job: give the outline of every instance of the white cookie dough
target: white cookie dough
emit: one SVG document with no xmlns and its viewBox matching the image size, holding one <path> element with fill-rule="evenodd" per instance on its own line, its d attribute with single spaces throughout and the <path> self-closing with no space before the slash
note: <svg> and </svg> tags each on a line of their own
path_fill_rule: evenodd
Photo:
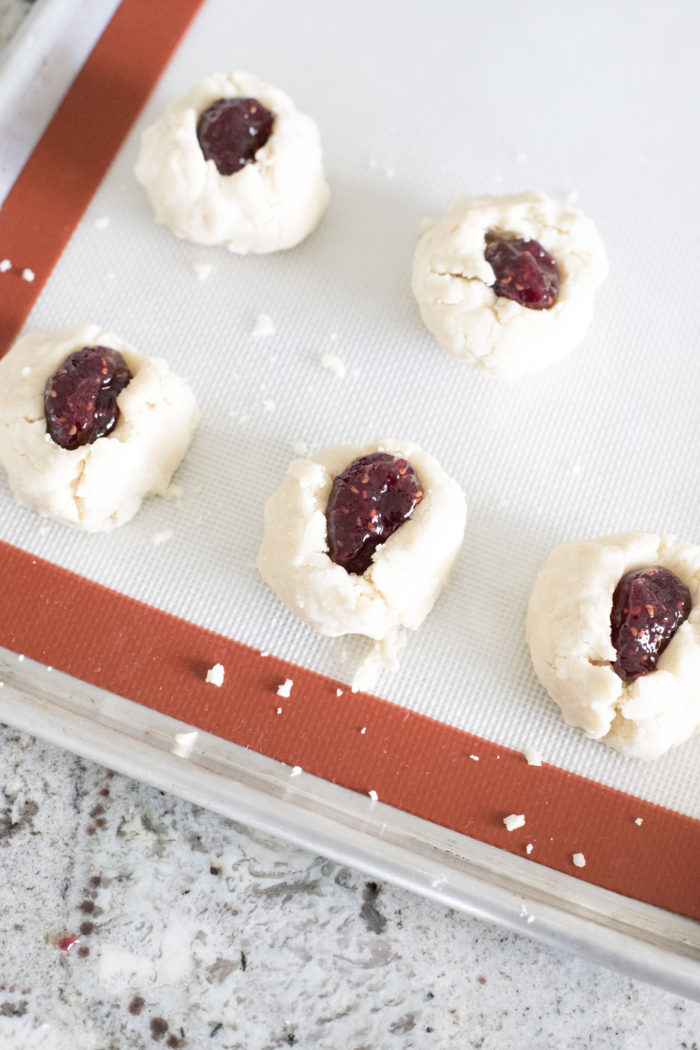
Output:
<svg viewBox="0 0 700 1050">
<path fill-rule="evenodd" d="M 395 652 L 401 643 L 403 628 L 417 629 L 429 613 L 446 582 L 462 543 L 466 517 L 465 499 L 459 486 L 446 475 L 436 460 L 411 442 L 386 439 L 363 446 L 335 446 L 307 459 L 297 459 L 291 462 L 282 486 L 269 498 L 265 510 L 265 532 L 258 558 L 258 567 L 265 581 L 292 612 L 324 635 L 363 634 L 376 641 L 375 648 L 353 679 L 353 688 L 372 688 L 381 663 L 395 668 Z M 385 451 L 408 459 L 418 475 L 424 495 L 411 517 L 376 550 L 372 563 L 362 576 L 351 574 L 328 557 L 326 508 L 333 480 L 356 458 L 378 451 Z"/>
<path fill-rule="evenodd" d="M 103 332 L 98 325 L 86 324 L 51 334 L 37 333 L 22 336 L 0 362 L 0 465 L 6 470 L 10 486 L 17 498 L 47 516 L 88 531 L 107 531 L 132 519 L 147 494 L 165 494 L 173 474 L 189 446 L 199 415 L 194 396 L 185 382 L 170 372 L 165 361 L 140 355 L 115 335 Z M 63 449 L 48 436 L 44 408 L 44 391 L 47 380 L 71 353 L 90 344 L 111 347 L 121 352 L 133 377 L 116 399 L 121 415 L 112 433 L 74 450 Z"/>
<path fill-rule="evenodd" d="M 551 553 L 536 581 L 528 607 L 526 632 L 535 671 L 550 696 L 559 704 L 566 723 L 583 728 L 589 737 L 600 740 L 628 756 L 652 760 L 700 731 L 700 547 L 676 542 L 673 537 L 642 532 L 629 533 L 564 543 Z M 652 673 L 625 684 L 610 666 L 617 656 L 611 641 L 610 618 L 614 588 L 625 572 L 645 566 L 665 566 L 689 588 L 693 608 L 687 620 L 681 624 Z"/>
<path fill-rule="evenodd" d="M 471 363 L 488 375 L 511 378 L 537 371 L 560 358 L 583 340 L 592 317 L 595 291 L 608 273 L 605 248 L 592 222 L 576 209 L 535 192 L 503 196 L 463 197 L 420 237 L 414 256 L 412 286 L 425 325 L 447 352 Z M 491 233 L 534 239 L 556 260 L 562 282 L 555 306 L 544 310 L 530 309 L 494 293 L 494 271 L 485 258 L 486 234 Z"/>
<path fill-rule="evenodd" d="M 245 72 L 211 75 L 170 106 L 163 116 L 143 132 L 135 174 L 147 191 L 158 222 L 167 224 L 178 237 L 206 245 L 224 244 L 235 253 L 264 253 L 289 248 L 303 240 L 318 223 L 330 197 L 323 170 L 320 137 L 316 122 L 298 111 L 285 93 Z M 202 112 L 218 98 L 255 97 L 276 115 L 270 139 L 257 152 L 255 160 L 230 176 L 220 175 L 213 160 L 205 160 L 196 135 L 197 122 Z"/>
</svg>

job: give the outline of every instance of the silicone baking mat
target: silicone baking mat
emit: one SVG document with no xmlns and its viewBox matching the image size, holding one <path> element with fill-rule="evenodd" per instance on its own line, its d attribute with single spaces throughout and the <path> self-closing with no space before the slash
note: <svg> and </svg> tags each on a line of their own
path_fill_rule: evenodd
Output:
<svg viewBox="0 0 700 1050">
<path fill-rule="evenodd" d="M 564 539 L 645 527 L 697 541 L 697 320 L 686 288 L 700 261 L 700 245 L 680 234 L 694 205 L 697 141 L 683 132 L 673 101 L 697 81 L 690 5 L 669 25 L 654 18 L 655 5 L 471 4 L 306 4 L 302 11 L 267 3 L 124 0 L 0 211 L 0 254 L 14 264 L 0 279 L 0 338 L 6 350 L 34 303 L 27 328 L 49 330 L 92 319 L 189 378 L 203 413 L 198 435 L 178 477 L 181 501 L 149 500 L 133 523 L 110 535 L 87 536 L 39 518 L 0 487 L 0 559 L 8 597 L 0 609 L 1 644 L 252 749 L 509 851 L 582 879 L 699 919 L 700 781 L 697 740 L 651 765 L 629 761 L 565 726 L 533 676 L 523 636 L 524 612 L 532 582 L 550 548 Z M 465 545 L 449 586 L 420 632 L 409 638 L 398 673 L 381 677 L 376 696 L 351 694 L 348 683 L 365 650 L 362 639 L 323 639 L 298 622 L 267 592 L 254 567 L 265 499 L 279 483 L 297 442 L 316 448 L 392 434 L 417 440 L 463 485 L 470 506 Z M 440 351 L 422 327 L 409 288 L 410 261 L 420 222 L 466 192 L 512 192 L 527 187 L 576 200 L 597 221 L 612 264 L 586 344 L 548 372 L 510 384 L 486 380 Z M 274 256 L 242 258 L 178 241 L 155 223 L 132 173 L 140 130 L 192 84 L 212 71 L 244 67 L 281 86 L 320 124 L 333 199 L 320 227 L 300 248 Z M 216 661 L 227 667 L 223 689 L 206 685 L 204 672 Z M 320 366 L 325 352 L 339 356 L 348 370 L 342 379 Z M 274 319 L 274 335 L 252 335 L 260 311 Z M 526 827 L 509 834 L 502 817 L 525 812 Z M 540 750 L 544 766 L 528 766 L 521 751 Z M 288 676 L 294 683 L 290 697 L 280 700 L 275 688 Z M 140 116 L 139 111 L 162 68 L 166 69 Z M 573 852 L 585 854 L 586 868 L 573 867 Z"/>
</svg>

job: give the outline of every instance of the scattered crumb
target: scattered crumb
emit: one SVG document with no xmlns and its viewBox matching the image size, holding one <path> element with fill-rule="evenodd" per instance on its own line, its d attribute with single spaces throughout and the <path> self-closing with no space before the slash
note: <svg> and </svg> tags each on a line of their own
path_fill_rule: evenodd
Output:
<svg viewBox="0 0 700 1050">
<path fill-rule="evenodd" d="M 184 488 L 180 485 L 176 483 L 171 483 L 165 493 L 166 500 L 181 501 L 184 495 Z"/>
<path fill-rule="evenodd" d="M 510 832 L 519 828 L 525 825 L 525 818 L 524 814 L 511 814 L 503 818 L 503 822 L 507 830 Z"/>
<path fill-rule="evenodd" d="M 47 672 L 52 672 L 53 670 L 53 666 L 51 665 L 47 665 L 45 669 L 46 669 Z"/>
<path fill-rule="evenodd" d="M 301 766 L 295 765 L 290 773 L 290 777 L 294 777 L 299 776 L 303 771 Z"/>
<path fill-rule="evenodd" d="M 536 918 L 534 915 L 529 915 L 526 920 L 528 924 L 534 922 Z"/>
<path fill-rule="evenodd" d="M 367 793 L 369 794 L 369 798 L 374 802 L 378 801 L 378 795 L 376 791 L 375 790 L 371 790 Z"/>
<path fill-rule="evenodd" d="M 469 757 L 470 759 L 474 761 L 478 761 L 480 760 L 479 756 L 474 754 L 470 754 Z"/>
<path fill-rule="evenodd" d="M 30 283 L 34 281 L 35 277 L 35 273 L 29 268 L 24 268 L 21 274 L 21 278 L 25 281 Z"/>
<path fill-rule="evenodd" d="M 306 442 L 300 441 L 296 441 L 292 443 L 292 450 L 295 455 L 301 457 L 306 457 L 308 454 L 309 448 Z"/>
<path fill-rule="evenodd" d="M 25 660 L 25 656 L 22 654 L 18 654 L 18 662 L 22 662 Z"/>
<path fill-rule="evenodd" d="M 157 546 L 169 541 L 173 537 L 174 533 L 173 529 L 165 530 L 155 533 L 152 537 L 152 545 Z"/>
<path fill-rule="evenodd" d="M 218 687 L 223 686 L 225 670 L 223 664 L 217 663 L 207 671 L 206 678 L 206 682 L 214 685 Z"/>
<path fill-rule="evenodd" d="M 275 710 L 278 715 L 282 714 L 283 709 L 281 708 L 283 707 L 279 707 Z"/>
<path fill-rule="evenodd" d="M 263 402 L 263 406 L 266 412 L 274 412 L 276 409 L 276 404 L 274 400 L 270 399 L 265 399 Z"/>
<path fill-rule="evenodd" d="M 367 731 L 367 727 L 365 726 L 360 729 L 360 733 L 361 735 L 365 735 Z"/>
<path fill-rule="evenodd" d="M 204 282 L 211 274 L 214 268 L 212 264 L 208 263 L 193 263 L 193 269 L 199 282 Z"/>
<path fill-rule="evenodd" d="M 343 695 L 343 690 L 338 688 L 337 690 L 336 688 L 336 696 L 338 696 L 339 697 Z"/>
<path fill-rule="evenodd" d="M 572 854 L 572 861 L 575 866 L 581 868 L 585 867 L 586 861 L 584 854 L 580 852 Z"/>
<path fill-rule="evenodd" d="M 289 698 L 293 684 L 293 680 L 287 678 L 284 683 L 277 687 L 277 695 L 284 698 Z"/>
<path fill-rule="evenodd" d="M 525 848 L 526 853 L 529 855 L 533 850 L 533 845 L 532 843 L 528 843 Z"/>
<path fill-rule="evenodd" d="M 643 818 L 639 817 L 634 820 L 635 825 L 640 826 L 643 824 Z"/>
<path fill-rule="evenodd" d="M 102 216 L 95 220 L 94 226 L 98 229 L 103 229 L 107 228 L 110 224 L 110 218 L 107 216 Z"/>
<path fill-rule="evenodd" d="M 0 261 L 0 273 L 4 273 L 12 269 L 12 262 L 6 258 Z"/>
<path fill-rule="evenodd" d="M 265 650 L 261 650 L 259 656 L 260 654 L 261 658 L 269 657 L 270 653 L 269 651 Z"/>
<path fill-rule="evenodd" d="M 29 366 L 24 366 L 21 371 L 22 378 L 23 377 L 28 377 L 31 373 L 31 367 Z"/>
<path fill-rule="evenodd" d="M 266 336 L 274 334 L 276 330 L 274 323 L 270 316 L 263 313 L 257 315 L 252 331 L 252 335 L 257 337 L 262 336 Z"/>
<path fill-rule="evenodd" d="M 187 758 L 191 753 L 195 742 L 198 735 L 198 731 L 194 730 L 189 732 L 175 734 L 174 741 L 175 741 L 171 751 L 179 757 Z"/>
<path fill-rule="evenodd" d="M 530 747 L 526 747 L 523 752 L 525 758 L 529 765 L 538 766 L 542 765 L 541 757 L 537 750 Z"/>
<path fill-rule="evenodd" d="M 343 361 L 336 355 L 328 353 L 323 353 L 320 358 L 320 363 L 322 367 L 338 378 L 344 378 L 346 374 L 346 367 Z"/>
</svg>

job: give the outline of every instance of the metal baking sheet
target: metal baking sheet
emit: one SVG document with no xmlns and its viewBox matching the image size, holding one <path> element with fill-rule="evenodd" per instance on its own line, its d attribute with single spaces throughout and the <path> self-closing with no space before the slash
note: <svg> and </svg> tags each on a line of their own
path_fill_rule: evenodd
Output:
<svg viewBox="0 0 700 1050">
<path fill-rule="evenodd" d="M 692 205 L 696 143 L 673 124 L 672 92 L 697 76 L 691 47 L 693 10 L 659 33 L 651 4 L 634 7 L 635 49 L 627 46 L 633 8 L 588 7 L 445 4 L 438 14 L 419 5 L 310 5 L 304 12 L 208 0 L 193 23 L 38 300 L 27 327 L 52 329 L 93 318 L 189 377 L 202 407 L 204 423 L 178 479 L 186 493 L 179 506 L 151 500 L 130 526 L 108 537 L 82 537 L 17 506 L 3 486 L 3 541 L 212 632 L 345 684 L 363 651 L 360 640 L 323 640 L 298 623 L 266 592 L 253 567 L 265 498 L 279 482 L 296 441 L 312 448 L 394 432 L 421 441 L 464 486 L 470 507 L 467 541 L 450 586 L 427 623 L 407 646 L 399 673 L 382 678 L 377 693 L 408 713 L 477 737 L 495 760 L 534 745 L 553 766 L 695 821 L 700 813 L 696 743 L 651 766 L 624 760 L 565 726 L 532 675 L 521 629 L 531 581 L 551 546 L 566 538 L 644 526 L 694 539 L 696 484 L 688 464 L 699 449 L 693 397 L 699 374 L 693 351 L 695 317 L 682 291 L 699 247 L 687 240 L 661 251 Z M 422 328 L 409 289 L 410 258 L 422 217 L 443 211 L 459 192 L 512 192 L 527 187 L 574 199 L 597 221 L 611 256 L 611 272 L 585 345 L 549 372 L 510 385 L 484 379 L 442 354 Z M 320 123 L 333 198 L 321 227 L 302 247 L 279 256 L 243 259 L 180 242 L 152 222 L 144 195 L 131 176 L 140 130 L 194 82 L 213 70 L 248 68 L 285 88 Z M 611 894 L 579 879 L 422 821 L 407 852 L 436 835 L 443 863 L 458 841 L 461 862 L 495 848 L 470 892 L 455 889 L 454 902 L 495 916 L 495 871 L 502 867 L 525 894 L 553 908 L 549 931 L 592 946 L 591 921 L 605 928 L 610 958 L 632 967 L 632 944 L 663 934 L 667 951 L 644 956 L 645 975 L 697 988 L 698 928 L 688 920 Z M 58 695 L 36 707 L 29 697 L 37 683 L 11 662 L 16 700 L 7 706 L 9 720 L 56 738 L 65 706 Z M 662 439 L 636 444 L 650 388 L 654 390 L 654 421 L 666 417 L 686 438 L 686 455 L 672 460 Z M 70 716 L 82 726 L 70 745 L 125 768 L 125 753 L 108 733 L 98 755 L 89 704 Z M 355 863 L 382 856 L 388 828 L 407 815 L 382 806 L 382 833 L 372 824 Z M 300 837 L 299 825 L 263 790 L 261 808 L 280 833 Z M 195 798 L 186 761 L 148 775 Z M 674 141 L 674 193 L 657 192 L 664 165 L 662 143 Z M 350 845 L 343 821 L 329 822 L 324 847 L 335 855 Z M 579 811 L 570 813 L 578 839 L 594 842 L 606 834 Z M 667 72 L 662 89 L 638 75 L 652 54 Z M 341 381 L 319 365 L 326 350 L 343 358 L 348 374 Z M 140 719 L 115 702 L 114 732 L 126 734 Z M 268 340 L 251 335 L 258 312 L 271 314 L 277 330 Z M 168 716 L 146 711 L 149 747 Z M 663 259 L 664 295 L 649 256 Z M 205 282 L 196 277 L 201 261 L 213 266 Z M 340 808 L 358 801 L 337 787 Z M 418 888 L 405 863 L 397 876 Z M 515 920 L 515 897 L 499 916 Z M 213 738 L 202 736 L 202 769 Z M 156 546 L 152 538 L 172 529 L 172 539 Z M 584 909 L 574 922 L 567 897 Z M 548 893 L 534 887 L 544 871 Z M 626 915 L 622 934 L 611 917 Z M 246 750 L 235 761 L 258 763 Z"/>
</svg>

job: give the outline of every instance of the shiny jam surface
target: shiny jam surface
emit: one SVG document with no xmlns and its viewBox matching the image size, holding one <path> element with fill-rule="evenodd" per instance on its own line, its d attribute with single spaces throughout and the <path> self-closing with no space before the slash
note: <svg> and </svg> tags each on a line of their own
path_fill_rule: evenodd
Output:
<svg viewBox="0 0 700 1050">
<path fill-rule="evenodd" d="M 619 581 L 614 592 L 611 613 L 611 641 L 618 654 L 612 668 L 624 682 L 630 682 L 655 670 L 659 658 L 680 626 L 687 618 L 691 610 L 690 590 L 671 571 L 663 567 L 643 567 L 626 573 Z"/>
<path fill-rule="evenodd" d="M 255 98 L 223 98 L 215 101 L 202 112 L 197 123 L 197 138 L 205 160 L 213 160 L 220 174 L 225 175 L 235 174 L 247 164 L 254 161 L 256 152 L 267 142 L 271 134 L 275 118 L 274 114 Z"/>
<path fill-rule="evenodd" d="M 378 546 L 386 541 L 411 515 L 423 497 L 420 482 L 413 467 L 406 459 L 385 452 L 375 452 L 354 460 L 345 470 L 334 479 L 326 510 L 329 557 L 352 574 L 360 575 L 366 571 Z"/>
<path fill-rule="evenodd" d="M 53 441 L 61 447 L 70 450 L 89 444 L 110 433 L 116 425 L 120 414 L 116 399 L 132 377 L 122 355 L 115 349 L 99 346 L 87 346 L 71 354 L 48 380 L 45 388 L 44 403 L 47 430 Z"/>
<path fill-rule="evenodd" d="M 502 239 L 487 237 L 485 256 L 495 274 L 494 290 L 496 295 L 513 300 L 530 309 L 550 309 L 556 302 L 560 288 L 560 277 L 557 265 L 552 256 L 535 240 L 518 238 Z"/>
</svg>

